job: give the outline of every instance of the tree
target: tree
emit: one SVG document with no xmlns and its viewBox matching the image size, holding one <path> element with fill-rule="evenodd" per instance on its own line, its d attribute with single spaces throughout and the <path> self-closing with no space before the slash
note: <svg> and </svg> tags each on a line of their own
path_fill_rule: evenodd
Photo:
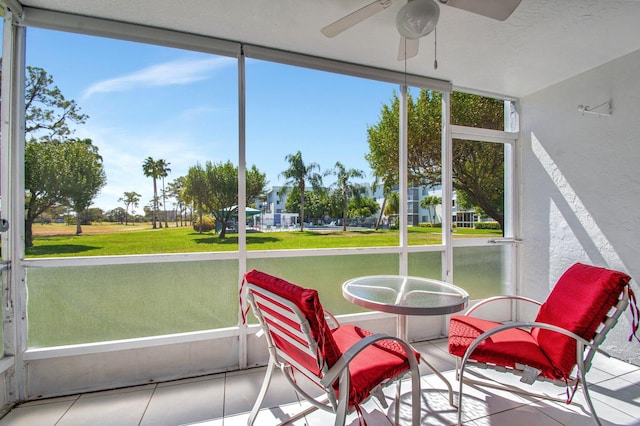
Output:
<svg viewBox="0 0 640 426">
<path fill-rule="evenodd" d="M 124 196 L 117 201 L 125 204 L 125 227 L 128 222 L 128 210 L 131 205 L 137 208 L 140 200 L 141 194 L 134 191 L 124 192 Z"/>
<path fill-rule="evenodd" d="M 220 229 L 219 238 L 226 238 L 226 230 L 234 217 L 237 217 L 238 205 L 238 168 L 229 161 L 225 163 L 215 163 L 207 162 L 205 171 L 209 193 L 207 200 L 207 206 L 211 214 L 215 217 Z M 267 182 L 266 175 L 260 172 L 254 164 L 246 173 L 246 200 L 251 202 L 261 194 L 263 193 Z"/>
<path fill-rule="evenodd" d="M 226 238 L 226 230 L 233 218 L 237 217 L 238 203 L 238 168 L 229 161 L 225 163 L 217 163 L 207 162 L 204 169 L 198 164 L 190 168 L 186 178 L 183 194 L 185 201 L 193 203 L 200 214 L 200 223 L 202 223 L 202 215 L 205 211 L 214 216 L 220 229 L 219 238 Z M 266 182 L 266 175 L 261 173 L 254 164 L 246 173 L 246 201 L 252 201 L 265 191 Z"/>
<path fill-rule="evenodd" d="M 25 105 L 26 109 L 25 118 L 25 132 L 29 141 L 30 137 L 46 140 L 56 139 L 61 140 L 73 134 L 73 130 L 69 127 L 69 122 L 80 124 L 85 123 L 88 116 L 80 112 L 80 107 L 72 100 L 67 100 L 58 87 L 54 85 L 53 78 L 42 68 L 26 66 L 27 74 L 25 88 Z"/>
<path fill-rule="evenodd" d="M 25 243 L 26 247 L 33 247 L 33 241 L 32 226 L 37 217 L 51 207 L 64 201 L 62 179 L 63 175 L 58 172 L 64 169 L 64 156 L 58 140 L 37 142 L 33 139 L 25 144 Z"/>
<path fill-rule="evenodd" d="M 455 141 L 453 148 L 453 189 L 464 196 L 503 226 L 503 201 L 504 197 L 503 176 L 503 147 L 499 144 L 459 141 Z M 435 186 L 441 184 L 441 93 L 422 89 L 415 101 L 409 93 L 408 98 L 408 171 L 410 184 L 417 185 Z M 398 183 L 398 122 L 399 100 L 395 92 L 389 105 L 383 106 L 379 122 L 367 129 L 370 152 L 366 156 L 375 176 L 384 182 Z M 503 125 L 503 101 L 462 93 L 454 92 L 451 96 L 451 120 L 453 124 L 494 129 L 501 129 Z"/>
<path fill-rule="evenodd" d="M 376 214 L 380 208 L 380 207 L 374 198 L 368 197 L 358 197 L 349 199 L 349 217 L 360 219 L 365 219 L 370 217 Z"/>
<path fill-rule="evenodd" d="M 167 219 L 166 204 L 165 180 L 165 179 L 171 171 L 171 170 L 168 166 L 171 164 L 163 159 L 159 159 L 156 163 L 159 178 L 162 178 L 162 192 L 163 204 L 164 216 L 165 228 L 168 227 Z"/>
<path fill-rule="evenodd" d="M 198 232 L 202 234 L 202 218 L 206 202 L 208 195 L 208 191 L 206 175 L 204 170 L 198 162 L 196 165 L 189 168 L 187 175 L 185 178 L 185 184 L 182 192 L 182 196 L 186 203 L 193 205 L 199 216 L 199 222 L 200 226 Z"/>
<path fill-rule="evenodd" d="M 64 160 L 63 159 L 65 168 L 57 172 L 64 174 L 64 178 L 63 195 L 66 200 L 66 204 L 73 209 L 76 214 L 76 235 L 82 234 L 81 221 L 80 217 L 83 211 L 89 207 L 93 200 L 106 183 L 106 175 L 102 163 L 102 158 L 98 152 L 98 147 L 94 146 L 90 139 L 77 139 L 60 144 L 63 148 Z"/>
<path fill-rule="evenodd" d="M 346 169 L 344 165 L 338 161 L 333 168 L 325 172 L 325 176 L 332 175 L 336 177 L 336 182 L 331 187 L 332 192 L 335 194 L 337 199 L 340 200 L 342 208 L 342 213 L 343 231 L 346 231 L 347 214 L 349 206 L 349 201 L 352 197 L 359 198 L 365 188 L 360 184 L 356 184 L 350 181 L 352 178 L 364 178 L 364 171 L 356 169 Z"/>
<path fill-rule="evenodd" d="M 123 223 L 125 219 L 126 212 L 124 211 L 126 210 L 121 207 L 117 207 L 113 209 L 106 212 L 106 215 L 109 222 L 116 222 Z"/>
<path fill-rule="evenodd" d="M 436 196 L 428 196 L 423 198 L 420 202 L 420 207 L 421 207 L 428 210 L 427 211 L 429 216 L 429 222 L 434 222 L 430 219 L 432 219 L 431 214 L 431 208 L 441 204 L 442 202 L 441 198 Z M 434 217 L 435 219 L 435 214 Z"/>
<path fill-rule="evenodd" d="M 67 100 L 58 87 L 54 85 L 53 78 L 41 68 L 27 66 L 27 74 L 25 84 L 25 137 L 26 141 L 25 152 L 25 247 L 33 247 L 32 226 L 35 219 L 47 209 L 64 202 L 62 182 L 63 158 L 61 143 L 73 133 L 70 123 L 83 124 L 89 116 L 80 113 L 80 107 L 72 100 Z"/>
<path fill-rule="evenodd" d="M 151 177 L 153 181 L 153 201 L 152 228 L 155 229 L 157 228 L 156 221 L 157 217 L 158 205 L 157 184 L 157 180 L 160 175 L 158 167 L 158 162 L 151 157 L 147 157 L 144 161 L 142 166 L 144 175 L 146 177 Z"/>
<path fill-rule="evenodd" d="M 304 197 L 307 180 L 315 190 L 320 189 L 322 180 L 320 175 L 313 170 L 319 170 L 319 165 L 316 163 L 305 164 L 302 158 L 302 154 L 299 150 L 296 154 L 289 154 L 284 159 L 289 163 L 289 167 L 279 175 L 287 179 L 283 188 L 284 192 L 288 192 L 289 188 L 293 186 L 297 187 L 299 191 L 300 201 L 300 231 L 304 231 L 305 206 Z"/>
<path fill-rule="evenodd" d="M 185 206 L 185 201 L 183 197 L 183 191 L 185 187 L 186 177 L 180 176 L 168 184 L 168 194 L 176 200 L 176 205 L 177 209 L 176 214 L 176 228 L 178 225 L 178 221 L 180 221 L 180 226 L 183 226 L 183 217 Z"/>
<path fill-rule="evenodd" d="M 387 196 L 387 200 L 386 204 L 384 208 L 384 214 L 389 217 L 389 227 L 397 229 L 400 225 L 399 221 L 400 199 L 398 191 L 391 191 Z"/>
</svg>

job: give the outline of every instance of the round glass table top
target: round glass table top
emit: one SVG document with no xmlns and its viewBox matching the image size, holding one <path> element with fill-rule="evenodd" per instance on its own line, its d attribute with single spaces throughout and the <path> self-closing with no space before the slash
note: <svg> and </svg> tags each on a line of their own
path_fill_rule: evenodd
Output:
<svg viewBox="0 0 640 426">
<path fill-rule="evenodd" d="M 359 277 L 346 281 L 342 287 L 343 296 L 352 303 L 373 310 L 391 313 L 409 315 L 443 315 L 461 311 L 467 306 L 469 295 L 465 290 L 454 285 L 441 281 L 419 277 L 394 275 L 376 275 Z"/>
</svg>

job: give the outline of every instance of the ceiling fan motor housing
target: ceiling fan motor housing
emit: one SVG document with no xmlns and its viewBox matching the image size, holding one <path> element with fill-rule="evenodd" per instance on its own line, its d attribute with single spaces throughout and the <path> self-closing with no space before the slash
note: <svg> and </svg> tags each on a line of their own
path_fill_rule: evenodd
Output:
<svg viewBox="0 0 640 426">
<path fill-rule="evenodd" d="M 414 0 L 409 2 L 401 8 L 397 15 L 396 19 L 397 29 L 402 36 L 408 39 L 417 39 L 425 36 L 432 32 L 435 28 L 439 19 L 440 11 L 439 5 L 434 0 Z"/>
</svg>

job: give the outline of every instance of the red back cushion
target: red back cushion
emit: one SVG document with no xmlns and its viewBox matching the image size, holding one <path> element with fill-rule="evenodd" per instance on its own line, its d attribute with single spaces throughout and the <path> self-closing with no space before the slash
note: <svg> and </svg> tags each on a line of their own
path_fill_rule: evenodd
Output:
<svg viewBox="0 0 640 426">
<path fill-rule="evenodd" d="M 318 345 L 319 351 L 329 369 L 340 358 L 341 353 L 324 318 L 324 311 L 322 307 L 316 290 L 300 287 L 285 280 L 256 270 L 251 270 L 245 274 L 245 280 L 277 295 L 293 302 L 305 317 L 309 323 L 311 334 Z M 317 363 L 311 361 L 308 356 L 280 339 L 274 338 L 274 343 L 281 349 L 305 366 L 315 374 L 319 373 Z"/>
<path fill-rule="evenodd" d="M 567 270 L 560 278 L 538 313 L 536 321 L 555 325 L 570 331 L 589 341 L 595 336 L 596 330 L 605 317 L 607 313 L 616 303 L 625 285 L 629 283 L 630 277 L 624 273 L 599 267 L 576 263 Z M 561 377 L 568 377 L 576 363 L 576 347 L 575 340 L 555 332 L 541 329 L 533 329 L 532 334 L 545 354 L 559 371 Z"/>
</svg>

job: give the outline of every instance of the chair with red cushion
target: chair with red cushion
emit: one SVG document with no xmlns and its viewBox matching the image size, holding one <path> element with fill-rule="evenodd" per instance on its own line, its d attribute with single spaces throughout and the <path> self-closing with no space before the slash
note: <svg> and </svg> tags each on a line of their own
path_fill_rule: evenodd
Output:
<svg viewBox="0 0 640 426">
<path fill-rule="evenodd" d="M 406 342 L 391 336 L 371 333 L 353 325 L 338 326 L 332 329 L 328 325 L 316 290 L 303 288 L 260 271 L 253 270 L 246 273 L 244 279 L 244 293 L 267 338 L 269 357 L 266 375 L 247 424 L 252 425 L 260 409 L 265 396 L 275 367 L 279 367 L 287 380 L 299 394 L 316 407 L 336 414 L 335 425 L 344 425 L 347 414 L 356 409 L 373 394 L 381 395 L 380 387 L 398 380 L 410 371 L 412 382 L 412 425 L 420 425 L 420 379 L 418 367 L 418 355 Z M 326 393 L 327 401 L 319 401 L 311 396 L 298 385 L 294 376 L 297 372 L 303 374 Z M 399 401 L 396 397 L 396 420 L 398 416 Z M 381 404 L 386 404 L 382 395 Z"/>
<path fill-rule="evenodd" d="M 633 293 L 629 287 L 630 277 L 625 273 L 578 263 L 568 269 L 560 278 L 544 303 L 518 296 L 501 296 L 488 299 L 475 305 L 463 315 L 455 315 L 450 318 L 449 339 L 449 352 L 456 356 L 458 376 L 460 383 L 460 401 L 458 405 L 458 423 L 461 423 L 463 381 L 487 386 L 500 387 L 493 383 L 473 381 L 464 377 L 465 367 L 472 365 L 522 375 L 521 382 L 532 384 L 536 380 L 545 380 L 567 388 L 567 404 L 571 401 L 580 383 L 594 420 L 600 424 L 588 392 L 586 376 L 593 358 L 608 331 L 613 327 L 629 303 L 630 295 L 633 301 Z M 514 322 L 502 323 L 484 320 L 470 315 L 473 311 L 492 302 L 506 299 L 532 303 L 540 307 L 535 322 Z M 531 394 L 520 389 L 509 387 L 509 391 Z M 638 328 L 635 322 L 633 334 Z M 632 305 L 636 313 L 638 308 Z M 535 394 L 540 397 L 550 397 Z"/>
</svg>

